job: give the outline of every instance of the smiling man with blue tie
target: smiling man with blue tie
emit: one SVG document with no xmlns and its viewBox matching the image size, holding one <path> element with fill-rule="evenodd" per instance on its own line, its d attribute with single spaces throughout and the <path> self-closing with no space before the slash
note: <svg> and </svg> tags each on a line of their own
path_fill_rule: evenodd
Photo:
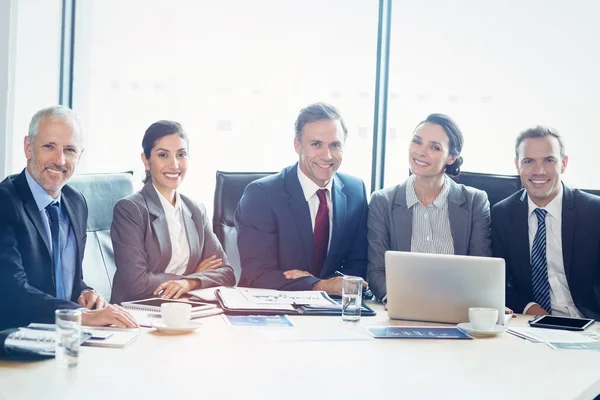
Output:
<svg viewBox="0 0 600 400">
<path fill-rule="evenodd" d="M 86 239 L 87 207 L 82 194 L 65 184 L 73 173 L 83 151 L 81 125 L 73 111 L 64 106 L 52 106 L 38 111 L 32 118 L 24 144 L 27 166 L 20 174 L 10 176 L 0 183 L 0 329 L 22 326 L 34 322 L 53 323 L 55 309 L 85 308 L 81 318 L 84 325 L 115 325 L 125 327 L 134 327 L 138 325 L 127 312 L 119 307 L 109 306 L 100 294 L 85 284 L 82 275 L 82 262 Z"/>
<path fill-rule="evenodd" d="M 341 277 L 336 275 L 336 271 L 348 275 L 365 277 L 367 262 L 367 203 L 365 185 L 360 179 L 336 172 L 342 161 L 343 150 L 347 135 L 347 130 L 338 110 L 330 104 L 314 103 L 301 110 L 295 124 L 294 148 L 299 157 L 298 164 L 283 169 L 280 173 L 260 179 L 248 185 L 238 205 L 235 215 L 235 223 L 238 233 L 238 244 L 242 269 L 241 286 L 287 290 L 323 290 L 330 294 L 341 295 Z"/>
<path fill-rule="evenodd" d="M 565 172 L 568 162 L 562 138 L 555 129 L 538 126 L 522 132 L 518 137 L 515 148 L 516 156 L 515 161 L 524 189 L 495 205 L 492 211 L 492 240 L 493 256 L 505 258 L 507 284 L 506 305 L 516 312 L 534 315 L 552 315 L 600 319 L 600 197 L 575 189 L 571 189 L 562 183 L 560 175 Z"/>
</svg>

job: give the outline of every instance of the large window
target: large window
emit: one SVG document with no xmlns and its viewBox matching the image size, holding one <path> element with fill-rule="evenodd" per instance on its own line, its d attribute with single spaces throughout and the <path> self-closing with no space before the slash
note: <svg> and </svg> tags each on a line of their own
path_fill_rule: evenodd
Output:
<svg viewBox="0 0 600 400">
<path fill-rule="evenodd" d="M 61 21 L 62 5 L 61 0 L 21 0 L 10 2 L 12 16 L 10 31 L 11 39 L 10 59 L 0 59 L 9 72 L 8 81 L 8 92 L 6 153 L 1 155 L 7 157 L 5 163 L 8 174 L 20 172 L 26 164 L 23 148 L 23 140 L 27 133 L 29 121 L 35 112 L 40 108 L 57 103 L 59 90 Z M 8 6 L 3 6 L 0 11 L 8 10 Z"/>
<path fill-rule="evenodd" d="M 414 127 L 431 112 L 444 112 L 456 120 L 465 134 L 463 170 L 484 172 L 514 174 L 514 139 L 520 131 L 537 124 L 553 126 L 565 136 L 570 161 L 563 180 L 574 187 L 600 188 L 594 151 L 600 144 L 595 116 L 600 108 L 600 47 L 597 43 L 600 32 L 597 16 L 600 12 L 600 3 L 593 0 L 566 1 L 558 0 L 513 0 L 498 2 L 467 0 L 451 1 L 436 0 L 424 2 L 395 1 L 393 5 L 391 35 L 390 89 L 386 162 L 386 186 L 397 184 L 408 175 L 408 144 Z"/>
<path fill-rule="evenodd" d="M 96 171 L 134 170 L 141 176 L 143 169 L 140 159 L 142 135 L 148 126 L 157 119 L 174 119 L 180 121 L 190 134 L 192 170 L 186 179 L 184 191 L 211 206 L 214 189 L 214 176 L 217 169 L 233 171 L 277 171 L 297 160 L 293 145 L 293 125 L 298 112 L 303 106 L 316 101 L 331 102 L 342 111 L 350 130 L 341 171 L 362 177 L 369 187 L 370 177 L 376 56 L 378 3 L 373 1 L 321 0 L 288 1 L 272 0 L 225 0 L 216 2 L 204 0 L 105 0 L 101 1 L 81 0 L 77 4 L 74 92 L 74 108 L 82 117 L 87 131 L 87 146 L 81 170 Z"/>
</svg>

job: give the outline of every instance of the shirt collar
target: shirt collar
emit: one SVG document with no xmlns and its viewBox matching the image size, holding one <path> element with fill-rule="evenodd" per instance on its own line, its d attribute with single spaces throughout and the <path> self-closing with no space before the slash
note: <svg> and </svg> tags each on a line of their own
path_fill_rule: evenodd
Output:
<svg viewBox="0 0 600 400">
<path fill-rule="evenodd" d="M 333 177 L 324 188 L 319 186 L 304 174 L 301 170 L 300 166 L 298 164 L 297 170 L 298 174 L 298 178 L 306 200 L 307 201 L 320 189 L 328 189 L 327 195 L 330 199 L 332 189 L 333 181 Z"/>
<path fill-rule="evenodd" d="M 175 205 L 172 205 L 162 194 L 156 187 L 153 183 L 152 185 L 157 194 L 162 206 L 166 213 L 167 212 L 176 213 L 181 211 L 181 199 L 178 192 L 175 193 Z"/>
<path fill-rule="evenodd" d="M 31 175 L 27 169 L 25 169 L 25 174 L 28 185 L 35 201 L 39 211 L 44 210 L 51 202 L 57 201 L 60 207 L 61 201 L 61 191 L 56 199 L 49 195 L 45 190 Z"/>
<path fill-rule="evenodd" d="M 546 210 L 550 216 L 555 218 L 559 218 L 562 212 L 563 194 L 563 188 L 561 183 L 561 187 L 556 197 L 552 200 L 544 207 L 540 207 L 531 200 L 529 196 L 527 196 L 528 202 L 528 216 L 529 218 L 536 208 L 541 208 Z"/>
<path fill-rule="evenodd" d="M 417 176 L 413 174 L 409 177 L 407 181 L 406 192 L 406 202 L 409 209 L 417 203 L 419 203 L 419 201 L 414 188 L 414 181 Z M 448 177 L 444 174 L 444 182 L 440 193 L 432 203 L 436 208 L 442 208 L 446 205 L 449 191 Z"/>
</svg>

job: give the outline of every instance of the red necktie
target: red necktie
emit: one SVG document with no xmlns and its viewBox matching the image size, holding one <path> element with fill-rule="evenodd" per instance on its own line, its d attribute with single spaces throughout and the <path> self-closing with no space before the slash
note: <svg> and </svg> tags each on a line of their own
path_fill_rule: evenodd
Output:
<svg viewBox="0 0 600 400">
<path fill-rule="evenodd" d="M 319 200 L 319 206 L 315 220 L 313 236 L 314 243 L 313 264 L 313 275 L 316 277 L 320 277 L 321 270 L 327 254 L 329 238 L 329 213 L 326 195 L 327 189 L 319 189 L 316 193 Z"/>
</svg>

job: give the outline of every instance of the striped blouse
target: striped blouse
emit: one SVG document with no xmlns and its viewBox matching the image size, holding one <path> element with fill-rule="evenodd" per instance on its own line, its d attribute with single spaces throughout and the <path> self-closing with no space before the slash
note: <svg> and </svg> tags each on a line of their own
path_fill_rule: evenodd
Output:
<svg viewBox="0 0 600 400">
<path fill-rule="evenodd" d="M 454 254 L 453 238 L 451 233 L 448 209 L 448 196 L 449 190 L 448 177 L 444 176 L 444 182 L 442 190 L 436 199 L 429 205 L 425 207 L 419 201 L 414 188 L 414 183 L 415 175 L 413 175 L 407 180 L 406 193 L 407 208 L 412 210 L 412 225 L 411 248 L 411 252 L 443 254 Z"/>
</svg>

